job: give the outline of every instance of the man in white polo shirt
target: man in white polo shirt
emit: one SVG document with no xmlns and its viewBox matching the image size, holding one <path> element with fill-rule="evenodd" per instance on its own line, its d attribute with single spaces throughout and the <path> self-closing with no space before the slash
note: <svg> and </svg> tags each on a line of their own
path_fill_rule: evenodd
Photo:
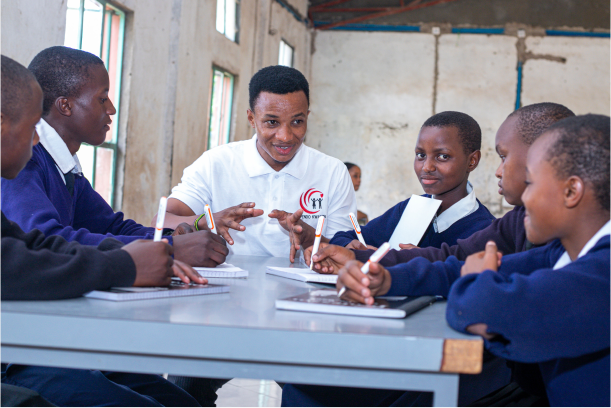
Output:
<svg viewBox="0 0 611 408">
<path fill-rule="evenodd" d="M 291 213 L 299 209 L 304 210 L 300 220 L 315 228 L 319 216 L 326 216 L 324 235 L 331 238 L 336 232 L 351 229 L 348 213 L 356 211 L 355 196 L 350 177 L 343 162 L 302 144 L 306 134 L 309 111 L 309 88 L 307 80 L 298 70 L 282 66 L 271 66 L 261 70 L 253 76 L 249 85 L 249 97 L 250 107 L 247 111 L 248 120 L 257 133 L 250 140 L 231 143 L 207 151 L 184 171 L 181 183 L 174 187 L 169 198 L 165 222 L 168 227 L 186 221 L 200 229 L 206 228 L 205 217 L 200 217 L 207 203 L 213 209 L 217 232 L 230 243 L 230 253 L 245 255 L 288 256 L 290 248 L 288 227 L 282 216 L 284 211 Z M 230 228 L 241 232 L 229 233 Z"/>
</svg>

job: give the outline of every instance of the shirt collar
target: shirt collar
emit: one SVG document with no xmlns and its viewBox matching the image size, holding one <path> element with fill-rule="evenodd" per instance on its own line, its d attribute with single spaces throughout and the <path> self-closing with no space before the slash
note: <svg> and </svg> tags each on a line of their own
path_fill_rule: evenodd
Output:
<svg viewBox="0 0 611 408">
<path fill-rule="evenodd" d="M 78 173 L 82 172 L 79 160 L 76 155 L 72 156 L 66 144 L 56 130 L 43 119 L 41 119 L 36 126 L 36 130 L 40 140 L 40 142 L 53 159 L 60 171 L 64 174 L 69 172 Z"/>
<path fill-rule="evenodd" d="M 468 181 L 467 186 L 467 196 L 457 202 L 438 216 L 436 218 L 434 222 L 434 226 L 437 233 L 440 233 L 446 230 L 457 221 L 476 211 L 480 207 L 476 199 L 472 184 Z"/>
<path fill-rule="evenodd" d="M 587 254 L 595 245 L 600 239 L 607 235 L 610 235 L 611 231 L 611 221 L 608 221 L 584 246 L 580 252 L 577 258 L 579 258 Z M 566 250 L 561 257 L 557 261 L 553 268 L 555 270 L 560 269 L 564 267 L 572 262 Z"/>
<path fill-rule="evenodd" d="M 275 170 L 270 167 L 260 154 L 256 147 L 257 135 L 255 134 L 247 144 L 245 151 L 244 159 L 249 177 L 254 177 L 267 174 L 275 173 Z M 293 158 L 279 173 L 286 173 L 298 179 L 304 177 L 307 169 L 308 161 L 307 153 L 305 145 L 302 144 Z"/>
</svg>

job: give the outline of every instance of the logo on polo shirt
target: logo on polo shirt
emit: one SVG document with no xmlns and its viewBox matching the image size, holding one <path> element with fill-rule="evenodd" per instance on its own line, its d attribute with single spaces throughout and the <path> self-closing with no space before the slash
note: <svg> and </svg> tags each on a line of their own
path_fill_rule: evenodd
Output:
<svg viewBox="0 0 611 408">
<path fill-rule="evenodd" d="M 303 211 L 307 214 L 315 214 L 322 210 L 323 200 L 323 193 L 315 188 L 311 188 L 305 192 L 300 196 L 300 205 Z"/>
</svg>

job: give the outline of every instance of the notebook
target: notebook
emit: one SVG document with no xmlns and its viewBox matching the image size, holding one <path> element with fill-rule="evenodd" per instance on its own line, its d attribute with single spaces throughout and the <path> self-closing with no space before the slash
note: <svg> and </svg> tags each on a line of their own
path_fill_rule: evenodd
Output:
<svg viewBox="0 0 611 408">
<path fill-rule="evenodd" d="M 321 274 L 314 272 L 309 269 L 303 268 L 279 267 L 274 267 L 268 266 L 265 273 L 304 282 L 317 283 L 331 284 L 335 285 L 337 281 L 337 275 L 327 274 Z"/>
<path fill-rule="evenodd" d="M 139 300 L 148 299 L 211 294 L 220 293 L 225 293 L 229 292 L 229 286 L 209 284 L 205 285 L 193 284 L 187 284 L 181 281 L 180 282 L 172 281 L 169 287 L 114 287 L 107 291 L 91 291 L 83 296 L 90 298 L 117 301 Z"/>
<path fill-rule="evenodd" d="M 389 241 L 391 249 L 400 250 L 399 244 L 407 244 L 418 245 L 436 213 L 442 201 L 431 198 L 424 197 L 416 195 L 412 195 Z"/>
<path fill-rule="evenodd" d="M 344 315 L 389 318 L 403 318 L 424 308 L 436 302 L 437 296 L 377 298 L 371 306 L 339 299 L 336 290 L 326 289 L 312 291 L 304 294 L 283 299 L 276 300 L 275 304 L 277 309 L 285 310 Z"/>
<path fill-rule="evenodd" d="M 231 264 L 223 263 L 214 268 L 204 267 L 193 267 L 202 277 L 209 278 L 247 278 L 249 274 L 248 271 L 242 269 Z"/>
</svg>

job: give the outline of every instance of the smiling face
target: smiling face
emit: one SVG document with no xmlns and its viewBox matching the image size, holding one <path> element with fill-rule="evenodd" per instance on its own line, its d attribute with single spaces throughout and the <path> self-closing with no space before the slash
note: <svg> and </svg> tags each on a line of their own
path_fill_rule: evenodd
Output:
<svg viewBox="0 0 611 408">
<path fill-rule="evenodd" d="M 562 221 L 567 217 L 564 199 L 565 181 L 559 179 L 555 170 L 546 158 L 548 149 L 555 137 L 553 134 L 547 134 L 540 137 L 530 148 L 527 155 L 525 175 L 525 188 L 521 198 L 526 209 L 524 222 L 527 238 L 532 243 L 538 245 L 546 243 L 562 235 L 561 227 Z"/>
<path fill-rule="evenodd" d="M 457 127 L 451 126 L 446 127 L 422 127 L 416 145 L 414 167 L 415 172 L 425 192 L 443 200 L 443 195 L 466 186 L 468 175 L 477 166 L 479 159 L 479 150 L 467 155 L 460 140 Z"/>
<path fill-rule="evenodd" d="M 69 115 L 70 119 L 67 123 L 67 129 L 69 129 L 71 134 L 76 135 L 79 143 L 86 143 L 96 146 L 103 143 L 110 128 L 112 121 L 111 116 L 115 114 L 116 110 L 109 97 L 109 76 L 104 66 L 100 64 L 89 66 L 89 79 L 82 88 L 77 96 L 64 99 L 69 105 Z"/>
<path fill-rule="evenodd" d="M 254 112 L 249 109 L 247 113 L 250 124 L 257 131 L 257 150 L 263 158 L 274 170 L 279 171 L 292 160 L 302 143 L 307 131 L 307 119 L 309 114 L 307 98 L 303 90 L 282 95 L 265 92 L 260 92 L 254 107 Z"/>
<path fill-rule="evenodd" d="M 32 81 L 32 98 L 23 106 L 24 110 L 20 112 L 21 116 L 18 120 L 12 121 L 2 114 L 1 125 L 1 175 L 3 178 L 10 179 L 17 177 L 18 173 L 23 169 L 32 156 L 32 146 L 38 142 L 38 136 L 35 131 L 35 126 L 41 118 L 42 112 L 42 104 L 43 96 L 42 91 L 38 83 Z M 4 103 L 10 103 L 8 100 Z"/>
<path fill-rule="evenodd" d="M 361 169 L 357 166 L 355 165 L 350 168 L 349 172 L 354 188 L 355 191 L 358 191 L 360 187 L 361 181 Z"/>
<path fill-rule="evenodd" d="M 512 205 L 522 205 L 521 196 L 524 190 L 525 186 L 524 182 L 525 178 L 527 152 L 529 151 L 529 146 L 523 140 L 517 129 L 517 125 L 518 121 L 517 117 L 509 117 L 503 123 L 497 132 L 495 142 L 496 146 L 496 150 L 502 161 L 494 174 L 499 180 L 498 184 L 499 188 L 498 192 L 505 197 L 506 201 Z"/>
</svg>

